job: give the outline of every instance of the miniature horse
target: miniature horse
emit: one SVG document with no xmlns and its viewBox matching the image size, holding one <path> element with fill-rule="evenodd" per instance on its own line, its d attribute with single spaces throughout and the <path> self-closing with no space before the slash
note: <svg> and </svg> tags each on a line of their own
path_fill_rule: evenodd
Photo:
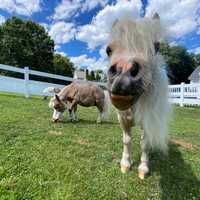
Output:
<svg viewBox="0 0 200 200">
<path fill-rule="evenodd" d="M 77 121 L 78 119 L 76 115 L 77 108 L 77 104 L 85 107 L 96 106 L 99 111 L 99 115 L 97 119 L 97 123 L 101 123 L 100 122 L 107 117 L 108 111 L 108 100 L 109 96 L 108 96 L 106 91 L 104 92 L 101 88 L 94 84 L 85 82 L 74 82 L 67 86 L 66 85 L 63 89 L 53 88 L 51 87 L 46 89 L 50 92 L 54 92 L 57 91 L 57 94 L 52 98 L 51 99 L 49 103 L 49 107 L 54 109 L 53 117 L 53 121 L 56 122 L 60 119 L 61 119 L 63 112 L 68 108 L 70 116 L 70 120 L 73 121 Z"/>
<path fill-rule="evenodd" d="M 166 153 L 168 145 L 168 114 L 169 110 L 168 95 L 168 80 L 165 71 L 162 67 L 165 64 L 162 57 L 159 53 L 159 42 L 162 38 L 162 31 L 158 14 L 154 14 L 153 18 L 146 18 L 135 20 L 128 18 L 121 19 L 114 22 L 110 36 L 110 41 L 108 44 L 106 51 L 109 58 L 110 64 L 108 71 L 108 88 L 112 104 L 118 109 L 118 117 L 123 133 L 123 150 L 121 162 L 121 170 L 123 173 L 128 172 L 132 164 L 131 155 L 131 127 L 137 123 L 142 129 L 141 140 L 141 149 L 142 151 L 140 164 L 138 168 L 140 178 L 143 179 L 149 173 L 149 153 L 150 149 L 159 149 Z"/>
</svg>

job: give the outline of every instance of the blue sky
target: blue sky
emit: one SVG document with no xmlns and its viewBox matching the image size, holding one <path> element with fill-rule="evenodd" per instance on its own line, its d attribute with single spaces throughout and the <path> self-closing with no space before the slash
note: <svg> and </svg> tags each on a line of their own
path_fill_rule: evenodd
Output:
<svg viewBox="0 0 200 200">
<path fill-rule="evenodd" d="M 69 56 L 76 66 L 86 66 L 90 69 L 105 69 L 107 65 L 107 59 L 105 53 L 105 49 L 109 30 L 114 20 L 128 13 L 134 17 L 151 16 L 154 12 L 158 12 L 164 25 L 169 32 L 170 37 L 168 38 L 171 45 L 175 45 L 178 44 L 186 47 L 191 52 L 200 53 L 200 0 L 125 0 L 0 0 L 0 25 L 8 18 L 14 15 L 18 16 L 24 19 L 30 19 L 43 25 L 48 33 L 54 40 L 56 44 L 56 52 Z"/>
</svg>

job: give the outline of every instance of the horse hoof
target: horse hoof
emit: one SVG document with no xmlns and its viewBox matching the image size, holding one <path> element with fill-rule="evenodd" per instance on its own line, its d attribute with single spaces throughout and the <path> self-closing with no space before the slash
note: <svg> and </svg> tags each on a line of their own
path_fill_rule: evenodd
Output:
<svg viewBox="0 0 200 200">
<path fill-rule="evenodd" d="M 138 168 L 138 174 L 139 178 L 143 180 L 149 172 L 149 167 L 148 169 L 147 163 L 144 162 L 140 164 Z"/>
<path fill-rule="evenodd" d="M 139 174 L 138 175 L 141 180 L 144 180 L 145 176 L 145 173 L 143 171 L 139 171 Z"/>
<path fill-rule="evenodd" d="M 55 123 L 59 121 L 59 119 L 52 119 L 52 123 L 53 122 Z"/>
<path fill-rule="evenodd" d="M 70 122 L 73 122 L 71 123 L 76 122 L 76 119 L 72 118 L 70 118 Z"/>
<path fill-rule="evenodd" d="M 126 166 L 121 166 L 121 172 L 124 173 L 128 173 L 126 172 L 130 171 L 130 167 Z"/>
</svg>

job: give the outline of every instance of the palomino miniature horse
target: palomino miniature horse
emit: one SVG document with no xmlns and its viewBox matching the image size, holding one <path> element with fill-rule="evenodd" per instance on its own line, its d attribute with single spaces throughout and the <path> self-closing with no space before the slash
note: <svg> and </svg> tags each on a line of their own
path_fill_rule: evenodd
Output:
<svg viewBox="0 0 200 200">
<path fill-rule="evenodd" d="M 54 88 L 50 87 L 48 91 L 53 92 L 57 91 L 59 93 L 52 98 L 51 99 L 49 103 L 49 107 L 54 109 L 53 117 L 53 121 L 56 122 L 62 117 L 62 115 L 66 108 L 68 108 L 70 116 L 71 121 L 77 121 L 78 119 L 76 115 L 77 106 L 78 104 L 85 107 L 96 106 L 99 111 L 99 116 L 97 119 L 97 123 L 100 123 L 102 119 L 106 118 L 107 117 L 108 105 L 108 95 L 99 87 L 95 85 L 90 83 L 80 82 L 74 82 L 69 85 L 65 87 L 61 90 L 57 88 Z"/>
<path fill-rule="evenodd" d="M 108 87 L 112 103 L 118 110 L 118 117 L 123 133 L 123 152 L 121 162 L 121 171 L 124 173 L 130 169 L 132 163 L 131 156 L 131 127 L 136 124 L 139 124 L 142 130 L 141 139 L 141 148 L 142 152 L 141 157 L 141 162 L 138 168 L 140 178 L 143 179 L 149 171 L 148 162 L 149 164 L 149 149 L 159 149 L 165 152 L 167 151 L 168 137 L 168 132 L 167 128 L 169 107 L 168 100 L 168 82 L 166 74 L 162 67 L 164 63 L 162 56 L 158 53 L 159 47 L 159 42 L 161 39 L 160 17 L 156 13 L 153 18 L 146 18 L 135 20 L 128 18 L 115 21 L 112 27 L 109 43 L 106 50 L 110 61 L 110 67 L 108 71 Z"/>
</svg>

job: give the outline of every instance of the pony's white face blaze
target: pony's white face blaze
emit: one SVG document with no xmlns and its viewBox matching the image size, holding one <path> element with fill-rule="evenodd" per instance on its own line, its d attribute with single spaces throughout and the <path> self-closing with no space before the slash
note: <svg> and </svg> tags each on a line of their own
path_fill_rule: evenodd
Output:
<svg viewBox="0 0 200 200">
<path fill-rule="evenodd" d="M 59 120 L 61 120 L 63 115 L 63 112 L 60 112 L 55 109 L 54 110 L 52 118 L 53 121 L 56 122 Z"/>
<path fill-rule="evenodd" d="M 109 58 L 110 64 L 108 71 L 108 85 L 112 102 L 118 109 L 123 110 L 127 109 L 133 105 L 139 98 L 144 91 L 148 89 L 152 82 L 153 67 L 154 63 L 154 58 L 156 55 L 159 46 L 157 41 L 156 22 L 159 22 L 152 19 L 148 21 L 146 20 L 136 21 L 128 19 L 129 20 L 123 20 L 116 22 L 113 26 L 111 34 L 111 41 L 108 45 L 106 51 Z"/>
<path fill-rule="evenodd" d="M 54 110 L 53 113 L 52 118 L 53 122 L 56 122 L 62 119 L 63 114 L 66 108 L 66 107 L 65 103 L 61 100 L 60 100 L 58 96 L 54 96 L 56 97 L 51 98 L 49 103 L 49 107 L 53 109 Z"/>
</svg>

